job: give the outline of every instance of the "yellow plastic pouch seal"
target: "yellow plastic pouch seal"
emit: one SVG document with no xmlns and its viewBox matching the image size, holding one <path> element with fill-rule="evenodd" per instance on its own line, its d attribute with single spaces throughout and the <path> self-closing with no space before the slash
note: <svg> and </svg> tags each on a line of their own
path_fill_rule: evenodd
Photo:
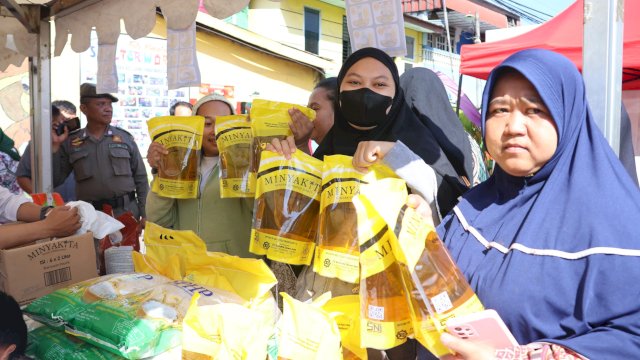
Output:
<svg viewBox="0 0 640 360">
<path fill-rule="evenodd" d="M 146 248 L 145 258 L 150 258 L 153 264 L 164 264 L 175 263 L 174 256 L 178 257 L 180 266 L 179 268 L 180 280 L 186 275 L 186 267 L 189 261 L 190 254 L 206 254 L 206 244 L 192 230 L 176 230 L 164 228 L 147 220 L 144 233 L 144 240 Z"/>
<path fill-rule="evenodd" d="M 272 101 L 260 99 L 255 99 L 252 103 L 250 114 L 253 135 L 252 152 L 252 171 L 257 173 L 260 163 L 262 150 L 264 150 L 267 144 L 271 142 L 273 138 L 283 139 L 293 134 L 289 126 L 291 119 L 288 110 L 292 108 L 297 108 L 312 121 L 315 119 L 315 111 L 304 106 L 289 103 Z"/>
<path fill-rule="evenodd" d="M 394 211 L 397 217 L 398 211 L 406 200 L 406 187 L 403 180 L 397 179 L 383 179 L 375 183 L 377 192 L 368 196 L 364 194 L 367 184 L 360 187 L 360 194 L 352 198 L 357 214 L 358 235 L 360 247 L 360 261 L 361 279 L 360 283 L 361 343 L 362 347 L 384 350 L 400 345 L 413 333 L 408 300 L 402 277 L 402 270 L 394 254 L 392 241 L 393 230 L 389 228 L 385 219 L 393 216 Z M 370 196 L 374 196 L 384 201 L 384 207 L 380 209 L 375 208 L 370 200 Z M 392 196 L 400 192 L 404 192 L 404 197 Z"/>
<path fill-rule="evenodd" d="M 216 116 L 215 136 L 220 154 L 220 188 L 221 198 L 229 198 L 246 197 L 253 198 L 255 193 L 255 172 L 251 172 L 251 157 L 252 159 L 251 146 L 253 137 L 250 123 L 245 115 Z"/>
<path fill-rule="evenodd" d="M 352 157 L 343 155 L 324 156 L 319 222 L 318 241 L 314 261 L 314 271 L 324 277 L 339 279 L 343 281 L 355 284 L 359 282 L 359 250 L 356 212 L 351 199 L 359 193 L 359 185 L 370 183 L 382 178 L 396 177 L 395 173 L 388 167 L 377 164 L 372 166 L 366 174 L 355 170 L 352 164 Z"/>
<path fill-rule="evenodd" d="M 331 314 L 321 308 L 328 301 L 331 296 L 330 292 L 323 294 L 311 303 L 303 303 L 294 299 L 283 291 L 284 309 L 280 324 L 278 359 L 289 359 L 293 360 L 302 359 L 342 359 L 340 340 L 340 333 L 337 325 Z"/>
<path fill-rule="evenodd" d="M 198 193 L 198 169 L 204 126 L 204 118 L 200 116 L 181 117 L 169 116 L 151 118 L 147 122 L 149 133 L 152 140 L 163 145 L 168 152 L 163 158 L 158 170 L 158 175 L 152 184 L 152 191 L 164 197 L 183 199 L 190 198 L 196 198 Z"/>
<path fill-rule="evenodd" d="M 267 358 L 267 342 L 273 330 L 273 324 L 267 330 L 262 325 L 254 312 L 240 305 L 231 303 L 199 306 L 197 304 L 200 294 L 196 293 L 191 300 L 191 304 L 184 319 L 182 329 L 182 360 L 212 360 L 216 359 L 241 360 L 263 360 Z"/>
<path fill-rule="evenodd" d="M 288 161 L 284 156 L 268 151 L 263 152 L 257 179 L 256 200 L 254 206 L 254 215 L 251 234 L 250 252 L 259 255 L 266 255 L 269 259 L 289 264 L 300 265 L 309 265 L 311 261 L 315 244 L 319 206 L 319 198 L 321 182 L 322 162 L 296 149 Z"/>
<path fill-rule="evenodd" d="M 322 308 L 334 317 L 341 335 L 343 357 L 344 360 L 367 360 L 367 349 L 360 347 L 360 300 L 358 295 L 348 295 L 331 298 Z"/>
</svg>

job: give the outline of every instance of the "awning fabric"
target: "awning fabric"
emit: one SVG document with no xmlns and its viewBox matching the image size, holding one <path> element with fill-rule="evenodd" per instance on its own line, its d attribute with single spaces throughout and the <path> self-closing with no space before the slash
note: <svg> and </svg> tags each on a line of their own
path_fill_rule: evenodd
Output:
<svg viewBox="0 0 640 360">
<path fill-rule="evenodd" d="M 583 0 L 578 0 L 564 11 L 540 26 L 526 33 L 512 38 L 494 42 L 462 46 L 460 73 L 479 78 L 486 79 L 492 69 L 509 56 L 517 51 L 530 48 L 543 48 L 558 52 L 568 57 L 581 71 L 582 67 L 583 25 Z M 623 72 L 623 90 L 640 89 L 640 22 L 635 18 L 640 12 L 640 1 L 624 1 Z"/>
<path fill-rule="evenodd" d="M 152 30 L 156 20 L 156 8 L 160 8 L 170 30 L 185 30 L 193 25 L 201 3 L 210 15 L 219 19 L 224 19 L 238 12 L 248 5 L 249 0 L 111 0 L 100 1 L 64 16 L 55 16 L 56 35 L 54 51 L 55 56 L 60 55 L 68 42 L 69 35 L 71 35 L 71 49 L 76 52 L 84 52 L 89 48 L 91 32 L 94 27 L 100 44 L 115 44 L 120 33 L 120 19 L 124 22 L 127 33 L 135 39 L 148 35 Z M 0 17 L 0 71 L 4 70 L 11 64 L 18 66 L 23 62 L 25 57 L 36 55 L 37 35 L 28 33 L 21 23 L 12 17 Z M 41 5 L 52 6 L 55 2 Z"/>
</svg>

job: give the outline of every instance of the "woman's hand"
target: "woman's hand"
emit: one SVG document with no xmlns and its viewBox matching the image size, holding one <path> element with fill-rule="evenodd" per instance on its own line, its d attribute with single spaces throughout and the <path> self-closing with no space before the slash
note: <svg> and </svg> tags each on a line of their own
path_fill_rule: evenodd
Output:
<svg viewBox="0 0 640 360">
<path fill-rule="evenodd" d="M 359 143 L 353 158 L 353 166 L 359 171 L 366 172 L 370 166 L 383 159 L 384 157 L 391 149 L 395 144 L 394 142 L 372 141 L 364 141 Z"/>
<path fill-rule="evenodd" d="M 287 160 L 291 159 L 291 155 L 296 151 L 296 147 L 295 142 L 293 136 L 289 136 L 283 140 L 276 138 L 272 139 L 271 143 L 266 145 L 266 150 L 274 152 L 284 156 Z"/>
<path fill-rule="evenodd" d="M 152 142 L 149 147 L 147 154 L 147 161 L 150 167 L 158 169 L 161 164 L 163 156 L 169 154 L 165 147 L 161 144 L 156 142 Z"/>
<path fill-rule="evenodd" d="M 81 220 L 80 216 L 78 213 L 78 209 L 74 207 L 72 208 L 68 206 L 59 206 L 52 209 L 43 221 L 43 222 L 48 229 L 51 236 L 60 237 L 73 235 L 81 226 L 80 220 Z"/>
<path fill-rule="evenodd" d="M 411 208 L 415 209 L 417 213 L 423 217 L 425 221 L 429 223 L 434 227 L 431 208 L 428 202 L 420 196 L 416 194 L 409 194 L 406 205 Z"/>
<path fill-rule="evenodd" d="M 295 144 L 303 150 L 302 147 L 306 147 L 308 150 L 308 142 L 310 138 L 312 132 L 314 128 L 313 122 L 303 113 L 297 108 L 293 108 L 288 111 L 292 121 L 289 124 L 289 126 L 292 131 L 295 142 Z"/>
<path fill-rule="evenodd" d="M 495 359 L 495 349 L 489 346 L 468 340 L 464 340 L 447 333 L 443 333 L 440 338 L 441 342 L 448 348 L 456 353 L 455 355 L 447 355 L 439 359 L 444 360 L 491 360 Z"/>
</svg>

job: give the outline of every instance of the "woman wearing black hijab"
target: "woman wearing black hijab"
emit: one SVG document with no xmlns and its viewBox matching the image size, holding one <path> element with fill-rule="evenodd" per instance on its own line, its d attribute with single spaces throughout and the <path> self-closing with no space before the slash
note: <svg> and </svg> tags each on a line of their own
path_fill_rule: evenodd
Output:
<svg viewBox="0 0 640 360">
<path fill-rule="evenodd" d="M 353 53 L 344 63 L 338 76 L 339 95 L 335 110 L 335 123 L 314 154 L 319 160 L 325 155 L 341 154 L 352 156 L 361 141 L 401 141 L 435 170 L 438 186 L 437 203 L 442 216 L 449 212 L 455 205 L 459 196 L 466 190 L 454 168 L 432 132 L 424 123 L 419 120 L 407 104 L 400 83 L 398 71 L 393 59 L 381 50 L 374 48 L 363 48 Z M 389 72 L 375 72 L 374 68 L 383 65 Z"/>
</svg>

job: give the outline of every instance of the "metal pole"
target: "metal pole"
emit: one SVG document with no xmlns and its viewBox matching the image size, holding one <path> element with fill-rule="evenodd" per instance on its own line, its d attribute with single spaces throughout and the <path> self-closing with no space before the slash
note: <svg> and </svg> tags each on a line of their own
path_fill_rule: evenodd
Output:
<svg viewBox="0 0 640 360">
<path fill-rule="evenodd" d="M 38 53 L 36 57 L 29 58 L 30 75 L 31 119 L 31 130 L 32 178 L 34 193 L 42 192 L 49 193 L 53 191 L 52 176 L 51 145 L 51 67 L 51 41 L 50 24 L 47 19 L 39 23 L 38 44 Z"/>
<path fill-rule="evenodd" d="M 458 118 L 460 114 L 460 110 L 461 92 L 463 78 L 463 74 L 460 74 L 459 77 L 458 87 L 457 91 L 456 108 L 456 113 L 458 116 Z"/>
<path fill-rule="evenodd" d="M 453 61 L 452 57 L 453 53 L 450 36 L 449 24 L 448 19 L 446 4 L 446 0 L 442 0 L 442 4 L 444 16 L 444 23 L 446 31 L 447 40 L 448 52 L 450 53 L 449 57 L 451 69 L 451 77 L 455 79 Z"/>
<path fill-rule="evenodd" d="M 624 0 L 584 0 L 584 7 L 583 74 L 588 102 L 595 121 L 608 141 L 615 153 L 619 155 L 620 143 L 620 122 L 622 70 L 623 34 L 624 8 Z"/>
<path fill-rule="evenodd" d="M 481 40 L 480 23 L 478 11 L 477 12 L 476 10 L 474 20 L 475 18 L 475 34 L 474 43 L 481 43 Z"/>
</svg>

